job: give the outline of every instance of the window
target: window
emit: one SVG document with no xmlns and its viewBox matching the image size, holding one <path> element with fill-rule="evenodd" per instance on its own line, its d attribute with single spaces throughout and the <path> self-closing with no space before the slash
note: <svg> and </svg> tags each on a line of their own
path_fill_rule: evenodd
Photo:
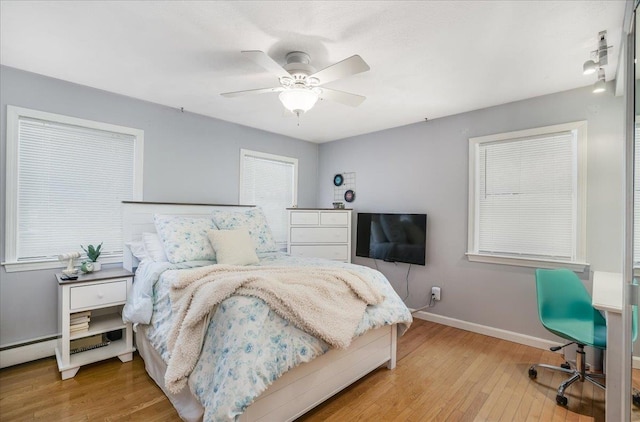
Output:
<svg viewBox="0 0 640 422">
<path fill-rule="evenodd" d="M 101 261 L 105 263 L 122 261 L 121 201 L 142 199 L 142 173 L 143 131 L 32 110 L 7 106 L 7 145 L 6 252 L 4 264 L 7 272 L 60 267 L 59 254 L 75 251 L 82 252 L 80 245 L 103 243 Z"/>
<path fill-rule="evenodd" d="M 469 139 L 469 212 L 468 259 L 474 261 L 538 267 L 550 267 L 563 266 L 582 271 L 586 266 L 585 259 L 585 200 L 586 160 L 583 156 L 586 139 L 586 121 Z"/>
<path fill-rule="evenodd" d="M 242 149 L 241 154 L 240 177 L 240 204 L 259 205 L 263 210 L 276 242 L 280 248 L 286 248 L 288 226 L 286 208 L 295 205 L 297 201 L 297 179 L 298 159 Z"/>
</svg>

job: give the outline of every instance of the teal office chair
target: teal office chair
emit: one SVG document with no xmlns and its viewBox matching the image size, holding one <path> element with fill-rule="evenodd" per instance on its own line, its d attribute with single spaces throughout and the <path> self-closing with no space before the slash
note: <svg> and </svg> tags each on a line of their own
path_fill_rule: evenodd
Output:
<svg viewBox="0 0 640 422">
<path fill-rule="evenodd" d="M 605 385 L 598 380 L 605 378 L 603 374 L 590 373 L 586 371 L 584 346 L 591 346 L 602 350 L 606 350 L 606 321 L 599 311 L 593 307 L 591 298 L 581 281 L 575 273 L 565 269 L 552 270 L 536 269 L 536 283 L 539 319 L 546 329 L 570 342 L 562 346 L 549 348 L 553 351 L 557 351 L 571 344 L 578 344 L 575 368 L 566 362 L 559 367 L 545 364 L 534 364 L 529 369 L 529 378 L 537 378 L 537 368 L 544 368 L 563 372 L 572 375 L 558 387 L 556 398 L 557 404 L 566 406 L 568 401 L 564 394 L 564 390 L 577 381 L 583 382 L 586 380 L 605 390 Z"/>
</svg>

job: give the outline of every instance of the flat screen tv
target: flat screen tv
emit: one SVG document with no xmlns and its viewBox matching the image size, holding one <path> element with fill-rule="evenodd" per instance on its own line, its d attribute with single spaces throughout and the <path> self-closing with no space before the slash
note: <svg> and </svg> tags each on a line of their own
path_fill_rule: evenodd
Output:
<svg viewBox="0 0 640 422">
<path fill-rule="evenodd" d="M 356 256 L 378 259 L 390 262 L 400 262 L 421 265 L 425 265 L 426 255 L 426 242 L 427 214 L 375 213 L 358 213 L 357 219 L 356 242 Z"/>
</svg>

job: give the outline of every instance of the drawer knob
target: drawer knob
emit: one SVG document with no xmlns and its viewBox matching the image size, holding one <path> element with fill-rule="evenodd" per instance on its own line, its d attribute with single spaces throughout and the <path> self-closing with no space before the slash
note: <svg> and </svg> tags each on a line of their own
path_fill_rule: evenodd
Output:
<svg viewBox="0 0 640 422">
<path fill-rule="evenodd" d="M 102 299 L 104 296 L 102 292 L 99 292 L 97 295 L 99 299 Z"/>
</svg>

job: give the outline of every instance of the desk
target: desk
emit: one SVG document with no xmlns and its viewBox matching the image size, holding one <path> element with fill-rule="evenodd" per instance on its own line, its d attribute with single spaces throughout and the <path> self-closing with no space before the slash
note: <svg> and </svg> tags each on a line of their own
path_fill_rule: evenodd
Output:
<svg viewBox="0 0 640 422">
<path fill-rule="evenodd" d="M 607 347 L 605 363 L 607 378 L 605 398 L 607 404 L 622 403 L 624 366 L 619 358 L 622 354 L 622 326 L 623 278 L 622 273 L 616 273 L 595 271 L 593 277 L 593 285 L 592 304 L 597 309 L 605 311 L 607 323 Z M 621 407 L 613 405 L 606 405 L 606 422 L 622 420 Z"/>
</svg>

